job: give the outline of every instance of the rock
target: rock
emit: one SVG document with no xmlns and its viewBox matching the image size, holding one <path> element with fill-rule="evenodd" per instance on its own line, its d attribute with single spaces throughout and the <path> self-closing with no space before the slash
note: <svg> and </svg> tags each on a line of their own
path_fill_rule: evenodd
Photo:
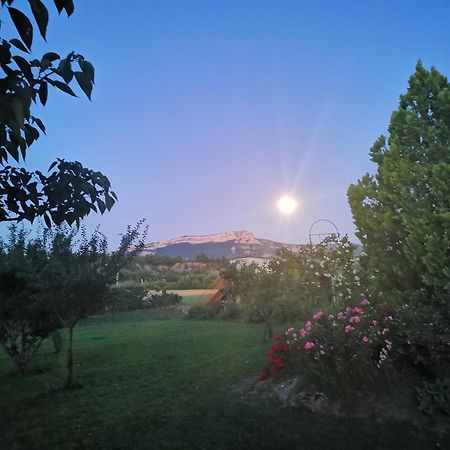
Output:
<svg viewBox="0 0 450 450">
<path fill-rule="evenodd" d="M 296 377 L 296 378 L 289 380 L 283 382 L 275 386 L 271 395 L 274 400 L 284 405 L 296 406 L 295 398 L 301 385 L 303 381 L 301 377 Z"/>
<path fill-rule="evenodd" d="M 317 412 L 322 413 L 327 412 L 331 412 L 330 404 L 327 397 L 323 393 L 317 392 L 312 392 L 303 391 L 295 395 L 295 401 L 298 406 L 302 406 L 312 412 Z"/>
</svg>

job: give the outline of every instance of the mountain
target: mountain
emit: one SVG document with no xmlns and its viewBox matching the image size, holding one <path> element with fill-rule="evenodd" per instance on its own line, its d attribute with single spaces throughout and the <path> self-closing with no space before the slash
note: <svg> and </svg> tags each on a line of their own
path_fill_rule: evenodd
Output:
<svg viewBox="0 0 450 450">
<path fill-rule="evenodd" d="M 248 231 L 234 231 L 225 233 L 200 236 L 182 236 L 170 240 L 151 243 L 147 244 L 144 249 L 142 254 L 163 255 L 174 257 L 180 257 L 191 260 L 197 256 L 203 254 L 210 258 L 226 258 L 228 259 L 248 256 L 257 257 L 271 257 L 276 255 L 277 249 L 283 246 L 292 249 L 298 246 L 273 241 L 266 239 L 256 238 L 254 234 Z"/>
</svg>

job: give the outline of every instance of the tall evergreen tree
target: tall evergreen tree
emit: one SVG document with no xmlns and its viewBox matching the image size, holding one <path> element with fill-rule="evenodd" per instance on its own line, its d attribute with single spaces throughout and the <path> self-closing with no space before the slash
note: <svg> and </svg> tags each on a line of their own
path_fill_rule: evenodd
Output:
<svg viewBox="0 0 450 450">
<path fill-rule="evenodd" d="M 427 71 L 419 60 L 415 73 L 410 77 L 407 93 L 401 96 L 398 109 L 392 113 L 388 137 L 380 136 L 370 150 L 370 158 L 378 167 L 375 175 L 366 174 L 355 184 L 349 187 L 348 196 L 359 238 L 364 246 L 365 255 L 361 260 L 369 280 L 373 295 L 405 294 L 409 295 L 414 291 L 422 290 L 433 296 L 450 295 L 450 85 L 447 79 L 434 68 Z"/>
</svg>

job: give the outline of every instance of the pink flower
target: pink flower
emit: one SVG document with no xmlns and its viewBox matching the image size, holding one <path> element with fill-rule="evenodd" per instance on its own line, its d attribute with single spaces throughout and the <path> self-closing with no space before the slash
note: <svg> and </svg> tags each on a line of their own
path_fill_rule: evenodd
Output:
<svg viewBox="0 0 450 450">
<path fill-rule="evenodd" d="M 322 318 L 324 313 L 321 311 L 318 312 L 313 315 L 313 319 L 316 320 L 320 320 Z"/>
<path fill-rule="evenodd" d="M 304 348 L 307 350 L 312 349 L 315 345 L 315 343 L 311 341 L 309 341 L 305 343 Z"/>
<path fill-rule="evenodd" d="M 334 315 L 329 314 L 331 315 L 329 315 L 329 320 L 333 320 L 334 319 Z"/>
<path fill-rule="evenodd" d="M 353 310 L 349 307 L 346 307 L 345 311 L 348 313 L 352 311 Z"/>
<path fill-rule="evenodd" d="M 305 337 L 309 334 L 308 331 L 304 330 L 306 329 L 301 329 L 300 332 L 301 337 Z"/>
<path fill-rule="evenodd" d="M 355 307 L 353 310 L 354 313 L 359 314 L 363 314 L 364 311 L 360 308 L 359 307 Z"/>
<path fill-rule="evenodd" d="M 341 312 L 339 313 L 338 313 L 337 317 L 339 320 L 343 320 L 345 317 L 343 313 Z"/>
<path fill-rule="evenodd" d="M 378 321 L 376 320 L 372 320 L 372 325 L 376 326 L 378 323 Z"/>
<path fill-rule="evenodd" d="M 345 328 L 345 332 L 348 332 L 354 330 L 354 327 L 350 325 L 347 325 Z"/>
<path fill-rule="evenodd" d="M 359 323 L 361 320 L 359 316 L 352 316 L 351 318 L 350 316 L 349 322 L 352 323 Z"/>
<path fill-rule="evenodd" d="M 364 306 L 369 305 L 370 305 L 370 301 L 366 299 L 363 299 L 360 303 L 360 305 Z"/>
<path fill-rule="evenodd" d="M 311 321 L 308 321 L 305 326 L 306 327 L 312 328 L 313 325 Z"/>
<path fill-rule="evenodd" d="M 364 336 L 362 340 L 364 341 L 362 342 L 368 343 L 369 342 L 369 338 L 366 336 Z"/>
</svg>

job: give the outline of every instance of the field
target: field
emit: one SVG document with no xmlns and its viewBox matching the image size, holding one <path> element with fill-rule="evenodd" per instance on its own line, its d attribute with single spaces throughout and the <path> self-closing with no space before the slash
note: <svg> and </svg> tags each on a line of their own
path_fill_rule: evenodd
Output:
<svg viewBox="0 0 450 450">
<path fill-rule="evenodd" d="M 183 290 L 167 290 L 168 293 L 172 293 L 180 295 L 182 298 L 182 303 L 186 305 L 191 305 L 200 302 L 206 301 L 212 297 L 217 291 L 217 289 L 187 289 Z"/>
<path fill-rule="evenodd" d="M 425 437 L 406 424 L 383 424 L 376 421 L 337 418 L 276 406 L 247 391 L 264 362 L 264 352 L 268 344 L 262 342 L 262 331 L 259 325 L 219 322 L 194 322 L 174 317 L 164 312 L 139 311 L 128 313 L 118 313 L 92 318 L 77 328 L 75 338 L 76 377 L 82 388 L 66 392 L 59 389 L 63 378 L 62 355 L 55 356 L 49 343 L 41 349 L 34 366 L 42 370 L 18 378 L 4 353 L 0 354 L 0 409 L 2 416 L 0 423 L 1 449 L 46 449 L 305 449 L 413 449 L 436 448 L 436 440 Z"/>
</svg>

